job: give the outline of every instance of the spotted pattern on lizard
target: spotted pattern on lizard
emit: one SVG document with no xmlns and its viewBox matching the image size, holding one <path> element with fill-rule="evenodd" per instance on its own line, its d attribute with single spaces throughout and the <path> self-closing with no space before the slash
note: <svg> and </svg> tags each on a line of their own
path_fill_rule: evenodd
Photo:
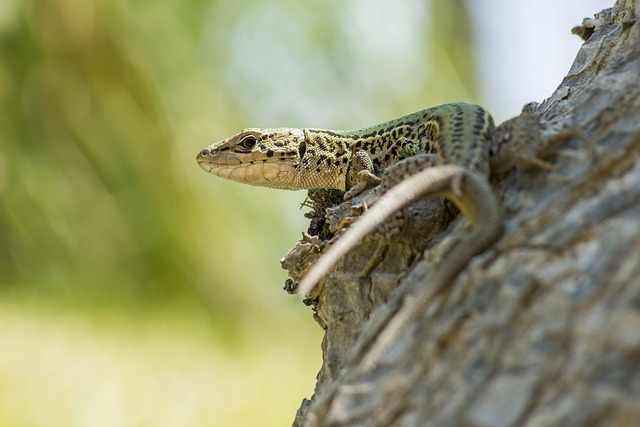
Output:
<svg viewBox="0 0 640 427">
<path fill-rule="evenodd" d="M 494 129 L 493 119 L 485 110 L 478 106 L 462 103 L 453 103 L 427 109 L 368 128 L 348 131 L 285 128 L 269 129 L 246 129 L 227 139 L 207 147 L 198 154 L 197 161 L 204 170 L 219 177 L 247 184 L 290 190 L 307 189 L 334 189 L 345 191 L 353 187 L 358 181 L 357 173 L 365 169 L 378 176 L 389 166 L 401 160 L 420 154 L 434 154 L 438 164 L 456 164 L 486 176 L 489 169 L 487 143 Z"/>
</svg>

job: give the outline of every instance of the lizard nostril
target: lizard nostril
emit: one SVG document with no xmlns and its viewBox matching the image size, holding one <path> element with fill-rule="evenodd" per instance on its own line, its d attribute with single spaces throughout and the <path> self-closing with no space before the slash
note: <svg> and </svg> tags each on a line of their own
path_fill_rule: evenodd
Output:
<svg viewBox="0 0 640 427">
<path fill-rule="evenodd" d="M 200 153 L 200 157 L 203 157 L 209 154 L 210 154 L 210 150 L 208 149 L 203 149 Z"/>
</svg>

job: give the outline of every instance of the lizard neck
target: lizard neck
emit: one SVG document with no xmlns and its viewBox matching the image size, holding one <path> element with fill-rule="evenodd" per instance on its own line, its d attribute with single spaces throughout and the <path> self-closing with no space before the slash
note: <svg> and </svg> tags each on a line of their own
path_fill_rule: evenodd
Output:
<svg viewBox="0 0 640 427">
<path fill-rule="evenodd" d="M 353 151 L 353 138 L 340 132 L 316 129 L 303 129 L 304 137 L 299 146 L 298 151 L 300 155 L 299 166 L 297 170 L 296 187 L 306 189 L 336 189 L 344 192 L 348 189 L 347 176 Z"/>
</svg>

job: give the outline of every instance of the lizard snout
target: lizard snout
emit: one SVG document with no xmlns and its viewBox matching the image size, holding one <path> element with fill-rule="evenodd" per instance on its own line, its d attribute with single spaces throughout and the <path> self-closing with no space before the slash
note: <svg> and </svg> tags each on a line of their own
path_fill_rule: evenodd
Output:
<svg viewBox="0 0 640 427">
<path fill-rule="evenodd" d="M 196 157 L 197 162 L 198 161 L 201 161 L 204 157 L 208 156 L 211 152 L 209 148 L 206 148 L 201 151 L 200 151 Z"/>
</svg>

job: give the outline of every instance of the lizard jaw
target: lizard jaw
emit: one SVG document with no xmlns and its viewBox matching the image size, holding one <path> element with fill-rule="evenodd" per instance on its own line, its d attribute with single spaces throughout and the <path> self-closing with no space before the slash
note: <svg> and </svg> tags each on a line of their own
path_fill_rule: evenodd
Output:
<svg viewBox="0 0 640 427">
<path fill-rule="evenodd" d="M 218 177 L 233 181 L 251 185 L 275 188 L 290 188 L 289 180 L 292 175 L 294 167 L 291 163 L 281 162 L 276 163 L 264 161 L 244 161 L 233 153 L 211 153 L 206 149 L 197 155 L 197 162 L 203 170 Z"/>
</svg>

